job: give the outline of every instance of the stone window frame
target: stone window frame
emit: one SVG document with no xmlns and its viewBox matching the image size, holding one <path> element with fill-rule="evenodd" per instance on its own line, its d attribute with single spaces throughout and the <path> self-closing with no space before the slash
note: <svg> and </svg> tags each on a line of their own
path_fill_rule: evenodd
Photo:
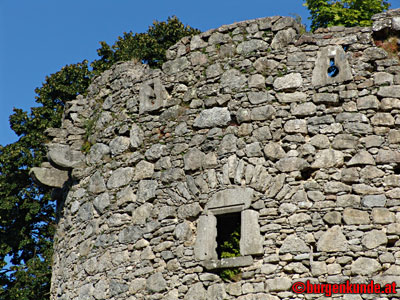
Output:
<svg viewBox="0 0 400 300">
<path fill-rule="evenodd" d="M 264 255 L 264 249 L 263 245 L 264 239 L 260 232 L 259 214 L 256 210 L 249 209 L 254 197 L 254 191 L 249 188 L 232 188 L 216 192 L 207 204 L 203 213 L 198 219 L 196 240 L 194 248 L 195 259 L 202 262 L 203 266 L 208 270 L 224 268 L 249 266 L 253 264 L 253 259 L 252 255 Z M 217 215 L 236 213 L 240 212 L 241 216 L 240 249 L 241 256 L 229 258 L 224 258 L 218 259 L 217 250 Z"/>
</svg>

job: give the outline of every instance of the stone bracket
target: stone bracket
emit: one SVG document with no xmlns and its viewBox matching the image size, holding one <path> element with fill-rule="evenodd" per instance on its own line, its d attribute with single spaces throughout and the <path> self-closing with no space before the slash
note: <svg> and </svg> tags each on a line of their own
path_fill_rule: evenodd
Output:
<svg viewBox="0 0 400 300">
<path fill-rule="evenodd" d="M 249 266 L 253 264 L 253 260 L 252 256 L 239 256 L 241 257 L 223 258 L 219 260 L 207 260 L 203 261 L 203 265 L 207 270 L 211 270 L 225 268 L 240 267 L 244 267 Z"/>
</svg>

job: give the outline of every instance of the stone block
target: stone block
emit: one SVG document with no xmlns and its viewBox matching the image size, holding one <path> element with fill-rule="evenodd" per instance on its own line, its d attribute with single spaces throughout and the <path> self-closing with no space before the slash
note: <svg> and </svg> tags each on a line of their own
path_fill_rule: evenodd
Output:
<svg viewBox="0 0 400 300">
<path fill-rule="evenodd" d="M 264 240 L 260 233 L 260 226 L 258 221 L 259 217 L 259 213 L 255 211 L 251 210 L 243 210 L 241 214 L 241 220 L 240 251 L 241 255 L 257 255 L 264 254 L 263 242 Z"/>
</svg>

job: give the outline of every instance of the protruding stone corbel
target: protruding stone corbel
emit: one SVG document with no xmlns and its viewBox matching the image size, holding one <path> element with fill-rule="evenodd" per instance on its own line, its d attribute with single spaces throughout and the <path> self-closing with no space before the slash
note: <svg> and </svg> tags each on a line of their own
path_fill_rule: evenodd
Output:
<svg viewBox="0 0 400 300">
<path fill-rule="evenodd" d="M 69 179 L 68 171 L 60 170 L 53 167 L 48 162 L 44 162 L 40 167 L 35 167 L 31 169 L 29 173 L 32 178 L 39 184 L 49 187 L 56 188 L 62 188 Z"/>
</svg>

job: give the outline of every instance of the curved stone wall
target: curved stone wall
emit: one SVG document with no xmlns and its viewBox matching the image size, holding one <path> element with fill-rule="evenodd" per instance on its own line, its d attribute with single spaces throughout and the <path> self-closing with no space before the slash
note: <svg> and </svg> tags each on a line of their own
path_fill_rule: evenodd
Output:
<svg viewBox="0 0 400 300">
<path fill-rule="evenodd" d="M 86 97 L 80 96 L 66 105 L 62 128 L 46 131 L 52 139 L 48 154 L 49 162 L 31 171 L 35 179 L 64 193 L 59 200 L 60 217 L 56 236 L 51 299 L 172 299 L 305 299 L 291 292 L 291 284 L 298 281 L 317 283 L 368 283 L 372 278 L 377 283 L 400 282 L 400 66 L 397 54 L 387 52 L 374 44 L 385 46 L 385 38 L 400 33 L 400 10 L 394 10 L 375 16 L 373 28 L 341 28 L 320 29 L 315 34 L 301 34 L 302 28 L 290 17 L 271 17 L 232 24 L 182 40 L 167 51 L 168 60 L 161 70 L 151 70 L 146 66 L 132 62 L 118 63 L 93 81 Z M 240 220 L 240 256 L 232 259 L 219 259 L 216 253 L 219 217 L 234 212 Z M 224 282 L 218 274 L 218 268 L 240 267 L 240 275 L 232 282 Z M 375 299 L 376 295 L 334 295 L 344 299 Z M 317 294 L 305 298 L 327 298 Z"/>
</svg>

